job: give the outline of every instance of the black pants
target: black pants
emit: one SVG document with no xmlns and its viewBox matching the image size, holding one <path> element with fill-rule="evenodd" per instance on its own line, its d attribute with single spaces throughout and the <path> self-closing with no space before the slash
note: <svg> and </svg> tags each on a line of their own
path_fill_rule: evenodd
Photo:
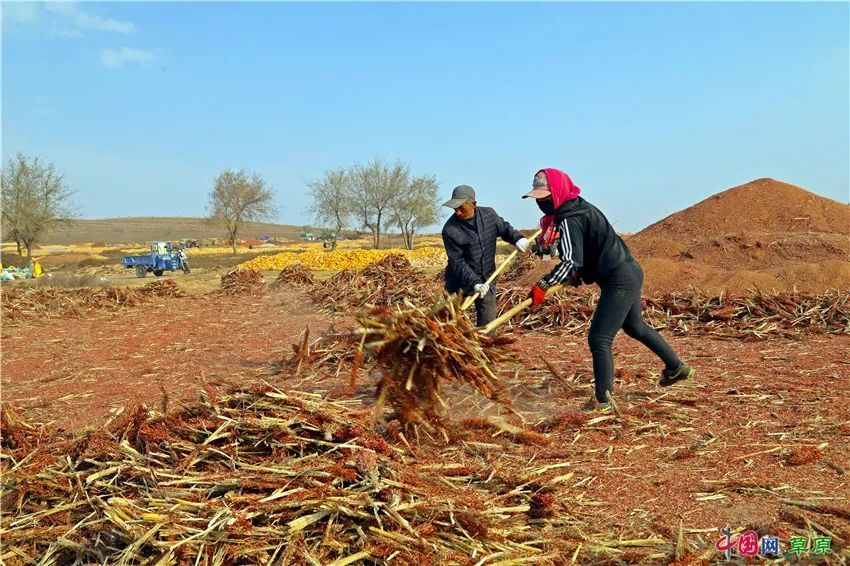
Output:
<svg viewBox="0 0 850 566">
<path fill-rule="evenodd" d="M 617 332 L 622 328 L 627 335 L 641 342 L 660 358 L 665 364 L 666 368 L 674 369 L 679 366 L 680 360 L 666 341 L 651 327 L 645 322 L 642 315 L 641 296 L 643 281 L 643 271 L 637 262 L 632 259 L 622 264 L 600 279 L 601 296 L 592 320 L 588 340 L 593 360 L 596 399 L 600 402 L 607 402 L 606 393 L 612 391 L 614 374 L 612 343 Z"/>
<path fill-rule="evenodd" d="M 476 320 L 476 325 L 480 327 L 484 326 L 495 319 L 497 315 L 496 304 L 495 289 L 493 285 L 490 285 L 490 291 L 483 298 L 479 298 L 475 300 Z"/>
</svg>

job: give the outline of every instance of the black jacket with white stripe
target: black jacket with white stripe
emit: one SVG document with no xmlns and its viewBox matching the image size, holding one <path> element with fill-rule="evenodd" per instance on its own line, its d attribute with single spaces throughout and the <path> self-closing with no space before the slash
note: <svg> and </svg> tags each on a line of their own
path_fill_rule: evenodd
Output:
<svg viewBox="0 0 850 566">
<path fill-rule="evenodd" d="M 618 266 L 632 258 L 631 252 L 626 244 L 616 233 L 611 225 L 601 211 L 580 197 L 564 202 L 556 211 L 555 221 L 561 234 L 557 246 L 561 262 L 547 275 L 538 284 L 545 289 L 556 284 L 567 282 L 578 286 L 581 282 L 589 284 L 597 281 Z"/>
</svg>

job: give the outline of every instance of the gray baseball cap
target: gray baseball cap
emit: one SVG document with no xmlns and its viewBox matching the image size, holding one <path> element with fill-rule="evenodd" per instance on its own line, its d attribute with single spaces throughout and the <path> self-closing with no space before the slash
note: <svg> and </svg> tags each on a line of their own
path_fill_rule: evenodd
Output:
<svg viewBox="0 0 850 566">
<path fill-rule="evenodd" d="M 533 180 L 533 190 L 523 195 L 522 198 L 529 198 L 542 199 L 551 195 L 551 192 L 545 174 L 541 176 L 535 176 Z"/>
<path fill-rule="evenodd" d="M 451 199 L 444 203 L 443 206 L 453 209 L 455 209 L 467 202 L 476 200 L 475 192 L 473 188 L 467 185 L 459 185 L 453 190 Z"/>
</svg>

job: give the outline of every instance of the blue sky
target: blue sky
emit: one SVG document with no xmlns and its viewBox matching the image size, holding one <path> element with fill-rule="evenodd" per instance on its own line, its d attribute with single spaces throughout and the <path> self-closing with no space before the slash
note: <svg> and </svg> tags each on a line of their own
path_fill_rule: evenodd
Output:
<svg viewBox="0 0 850 566">
<path fill-rule="evenodd" d="M 532 202 L 518 200 L 539 167 L 563 168 L 621 231 L 634 231 L 721 190 L 761 177 L 775 177 L 843 202 L 849 201 L 848 3 L 461 4 L 139 3 L 17 4 L 2 3 L 2 129 L 4 162 L 18 151 L 52 161 L 65 173 L 85 217 L 202 214 L 215 175 L 228 166 L 259 172 L 277 190 L 281 223 L 308 224 L 303 180 L 319 176 L 323 170 L 379 157 L 409 161 L 413 172 L 437 175 L 443 197 L 461 182 L 477 188 L 479 204 L 491 205 L 516 226 L 533 226 L 539 214 Z"/>
</svg>

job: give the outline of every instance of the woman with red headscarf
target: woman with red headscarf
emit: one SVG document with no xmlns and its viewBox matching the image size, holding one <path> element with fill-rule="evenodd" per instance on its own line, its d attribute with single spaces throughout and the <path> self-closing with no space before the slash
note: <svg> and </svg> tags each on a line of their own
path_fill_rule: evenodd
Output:
<svg viewBox="0 0 850 566">
<path fill-rule="evenodd" d="M 529 294 L 535 307 L 542 303 L 549 287 L 567 282 L 575 286 L 595 283 L 601 288 L 601 295 L 592 319 L 588 340 L 593 360 L 595 397 L 585 406 L 585 410 L 611 411 L 610 400 L 614 374 L 612 347 L 614 337 L 621 328 L 631 337 L 637 339 L 655 353 L 665 364 L 659 384 L 665 387 L 695 375 L 695 370 L 681 361 L 666 341 L 643 320 L 641 300 L 644 273 L 627 246 L 600 211 L 580 196 L 580 190 L 563 170 L 542 168 L 534 177 L 532 190 L 522 198 L 534 198 L 544 215 L 541 221 L 542 234 L 538 239 L 536 250 L 549 251 L 560 258 L 560 263 L 534 286 Z"/>
</svg>

